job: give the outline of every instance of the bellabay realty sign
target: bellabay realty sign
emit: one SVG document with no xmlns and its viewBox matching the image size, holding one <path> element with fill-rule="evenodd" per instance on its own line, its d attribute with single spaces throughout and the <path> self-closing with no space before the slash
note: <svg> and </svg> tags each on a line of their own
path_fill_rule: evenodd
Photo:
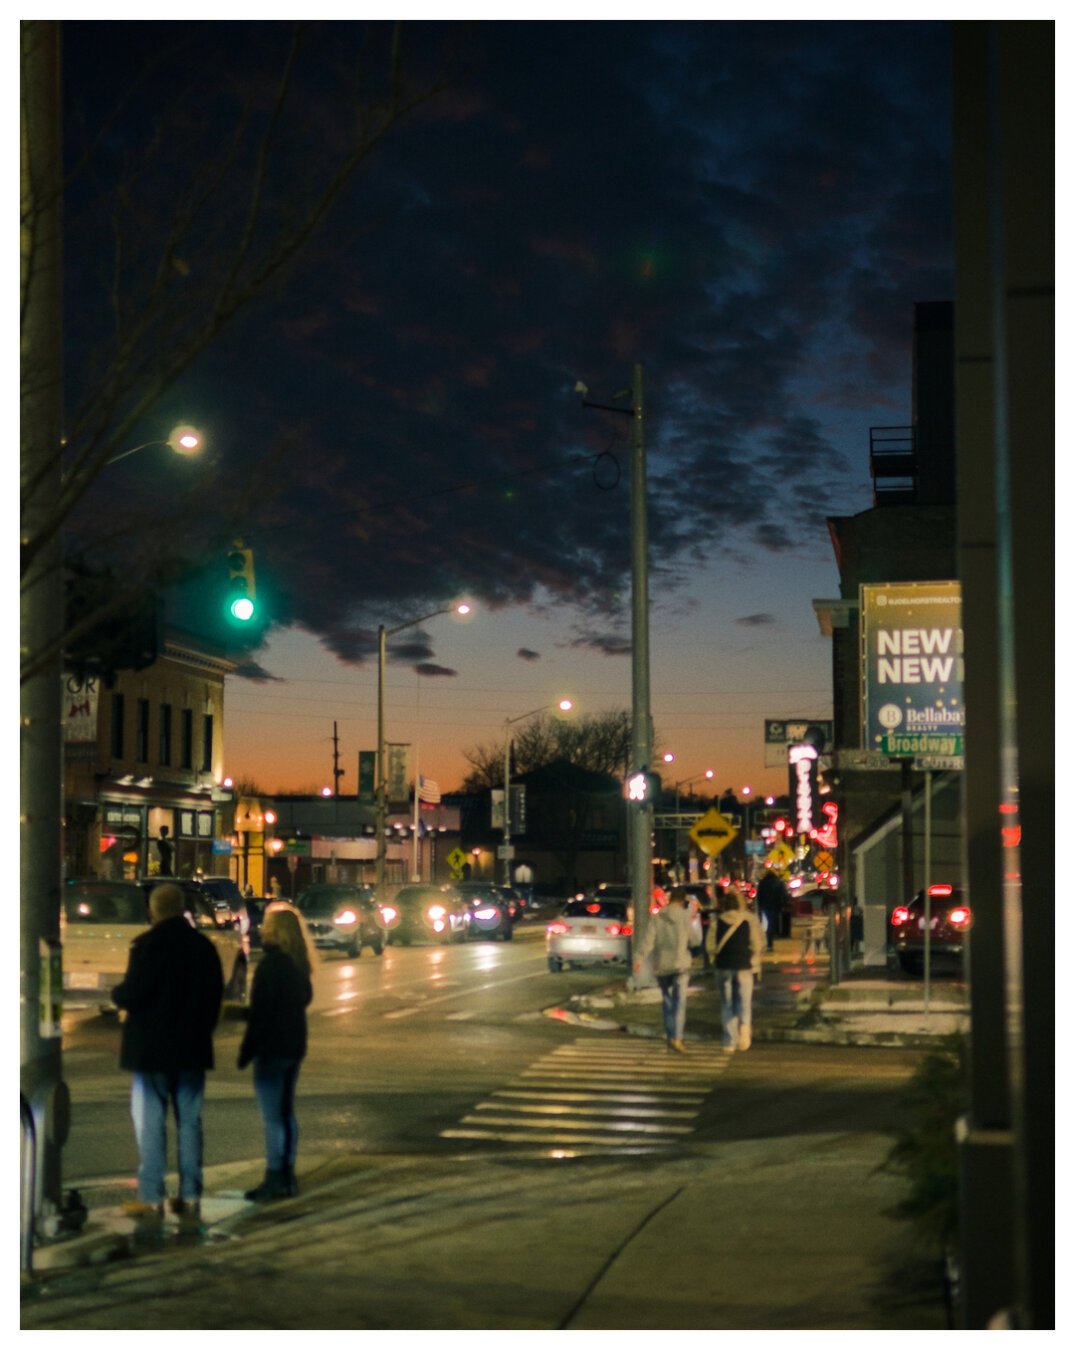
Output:
<svg viewBox="0 0 1075 1350">
<path fill-rule="evenodd" d="M 963 649 L 960 584 L 956 581 L 863 585 L 861 589 L 864 748 L 900 758 L 928 755 L 961 756 L 964 750 Z"/>
</svg>

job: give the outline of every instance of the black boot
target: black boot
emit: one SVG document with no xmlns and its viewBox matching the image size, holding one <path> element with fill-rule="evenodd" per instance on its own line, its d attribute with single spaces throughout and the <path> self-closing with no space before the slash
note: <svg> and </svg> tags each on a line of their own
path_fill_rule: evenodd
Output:
<svg viewBox="0 0 1075 1350">
<path fill-rule="evenodd" d="M 288 1193 L 284 1169 L 267 1169 L 261 1183 L 256 1187 L 244 1193 L 244 1198 L 249 1201 L 260 1202 L 285 1197 Z"/>
<path fill-rule="evenodd" d="M 285 1165 L 283 1172 L 283 1178 L 285 1189 L 285 1194 L 290 1197 L 298 1194 L 298 1185 L 293 1168 L 289 1165 Z"/>
</svg>

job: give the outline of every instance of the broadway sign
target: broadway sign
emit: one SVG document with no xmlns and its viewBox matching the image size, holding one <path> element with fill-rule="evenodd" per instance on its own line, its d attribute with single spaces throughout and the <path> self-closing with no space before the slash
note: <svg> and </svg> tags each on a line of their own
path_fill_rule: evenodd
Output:
<svg viewBox="0 0 1075 1350">
<path fill-rule="evenodd" d="M 957 581 L 865 585 L 861 589 L 864 748 L 898 758 L 930 755 L 961 756 L 964 748 L 963 645 L 960 586 Z"/>
</svg>

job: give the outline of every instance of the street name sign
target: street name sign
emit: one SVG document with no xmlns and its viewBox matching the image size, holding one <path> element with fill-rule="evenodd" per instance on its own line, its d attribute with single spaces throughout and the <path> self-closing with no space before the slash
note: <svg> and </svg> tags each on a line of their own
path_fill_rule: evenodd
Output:
<svg viewBox="0 0 1075 1350">
<path fill-rule="evenodd" d="M 738 836 L 738 831 L 733 824 L 713 807 L 689 830 L 689 836 L 698 847 L 710 857 L 714 857 Z"/>
<path fill-rule="evenodd" d="M 916 757 L 913 762 L 914 769 L 920 771 L 962 771 L 965 767 L 963 755 L 928 755 Z"/>
</svg>

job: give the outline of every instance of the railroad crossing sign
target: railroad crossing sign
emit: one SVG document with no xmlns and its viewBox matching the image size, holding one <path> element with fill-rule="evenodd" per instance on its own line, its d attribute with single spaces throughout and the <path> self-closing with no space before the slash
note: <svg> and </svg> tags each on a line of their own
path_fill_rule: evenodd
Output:
<svg viewBox="0 0 1075 1350">
<path fill-rule="evenodd" d="M 690 837 L 697 846 L 710 857 L 715 857 L 738 836 L 738 829 L 715 808 L 711 808 L 688 832 Z"/>
<path fill-rule="evenodd" d="M 814 855 L 813 862 L 815 870 L 821 872 L 832 872 L 834 865 L 834 858 L 832 853 L 827 850 L 820 850 Z"/>
<path fill-rule="evenodd" d="M 457 879 L 461 878 L 463 874 L 462 870 L 466 860 L 466 855 L 457 846 L 447 857 L 447 861 L 451 871 L 453 879 Z"/>
</svg>

